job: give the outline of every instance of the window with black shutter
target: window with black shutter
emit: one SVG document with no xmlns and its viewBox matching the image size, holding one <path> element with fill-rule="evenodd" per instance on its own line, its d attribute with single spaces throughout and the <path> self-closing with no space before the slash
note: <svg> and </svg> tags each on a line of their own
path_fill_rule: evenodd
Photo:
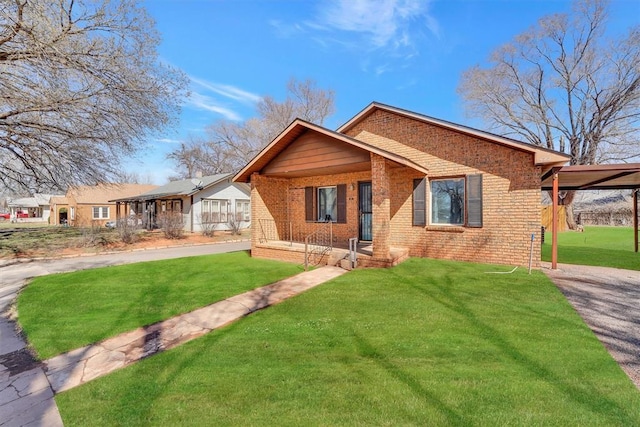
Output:
<svg viewBox="0 0 640 427">
<path fill-rule="evenodd" d="M 483 211 L 482 188 L 482 174 L 467 175 L 467 227 L 483 227 Z"/>
<path fill-rule="evenodd" d="M 346 184 L 337 185 L 337 214 L 336 223 L 346 223 Z"/>
<path fill-rule="evenodd" d="M 305 187 L 305 221 L 315 221 L 315 209 L 314 207 L 315 191 L 314 187 Z"/>
<path fill-rule="evenodd" d="M 413 226 L 422 226 L 426 225 L 426 178 L 416 179 L 413 182 Z"/>
<path fill-rule="evenodd" d="M 305 221 L 330 221 L 340 223 L 346 223 L 347 210 L 346 207 L 346 184 L 341 184 L 336 186 L 314 187 L 305 187 Z"/>
</svg>

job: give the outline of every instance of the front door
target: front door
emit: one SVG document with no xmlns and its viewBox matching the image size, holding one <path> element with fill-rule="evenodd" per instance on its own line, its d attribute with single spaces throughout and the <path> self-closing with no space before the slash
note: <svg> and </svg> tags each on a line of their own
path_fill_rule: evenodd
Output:
<svg viewBox="0 0 640 427">
<path fill-rule="evenodd" d="M 372 189 L 371 182 L 359 182 L 359 240 L 364 241 L 372 241 Z"/>
</svg>

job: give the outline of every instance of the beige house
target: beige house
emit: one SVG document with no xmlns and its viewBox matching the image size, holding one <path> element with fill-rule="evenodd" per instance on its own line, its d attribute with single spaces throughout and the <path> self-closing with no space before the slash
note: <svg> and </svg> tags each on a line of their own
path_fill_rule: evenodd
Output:
<svg viewBox="0 0 640 427">
<path fill-rule="evenodd" d="M 116 204 L 117 219 L 130 218 L 133 211 L 142 225 L 149 230 L 159 226 L 158 216 L 171 212 L 180 214 L 185 231 L 194 232 L 202 232 L 206 227 L 212 230 L 225 231 L 234 228 L 242 229 L 250 227 L 250 188 L 247 184 L 231 182 L 232 174 L 226 173 L 169 182 L 165 185 L 135 196 L 113 200 Z"/>
<path fill-rule="evenodd" d="M 110 200 L 133 196 L 154 189 L 157 185 L 143 184 L 100 184 L 91 186 L 76 186 L 69 189 L 64 197 L 52 197 L 50 201 L 51 211 L 50 223 L 54 225 L 66 225 L 84 227 L 95 225 L 102 226 L 108 221 L 116 220 L 116 204 Z"/>
</svg>

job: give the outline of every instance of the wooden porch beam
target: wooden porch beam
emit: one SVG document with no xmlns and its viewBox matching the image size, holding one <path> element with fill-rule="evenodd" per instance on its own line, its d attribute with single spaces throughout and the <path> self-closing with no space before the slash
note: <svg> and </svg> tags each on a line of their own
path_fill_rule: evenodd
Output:
<svg viewBox="0 0 640 427">
<path fill-rule="evenodd" d="M 633 217 L 634 239 L 634 249 L 637 254 L 638 251 L 638 224 L 639 220 L 638 215 L 638 193 L 640 192 L 640 188 L 633 191 Z"/>
<path fill-rule="evenodd" d="M 557 245 L 558 223 L 558 198 L 559 178 L 558 173 L 556 170 L 553 175 L 552 206 L 552 268 L 553 270 L 557 269 Z"/>
</svg>

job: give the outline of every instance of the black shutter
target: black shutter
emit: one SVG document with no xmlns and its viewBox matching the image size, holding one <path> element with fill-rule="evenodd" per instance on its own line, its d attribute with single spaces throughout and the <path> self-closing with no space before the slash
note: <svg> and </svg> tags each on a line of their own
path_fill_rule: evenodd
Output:
<svg viewBox="0 0 640 427">
<path fill-rule="evenodd" d="M 337 185 L 337 223 L 346 223 L 346 184 Z"/>
<path fill-rule="evenodd" d="M 314 204 L 314 187 L 305 187 L 305 217 L 306 221 L 315 221 Z"/>
<path fill-rule="evenodd" d="M 483 211 L 482 188 L 482 174 L 476 174 L 474 175 L 467 175 L 467 181 L 467 226 L 470 227 L 483 227 Z"/>
<path fill-rule="evenodd" d="M 426 226 L 426 178 L 416 179 L 413 182 L 413 226 Z"/>
</svg>

